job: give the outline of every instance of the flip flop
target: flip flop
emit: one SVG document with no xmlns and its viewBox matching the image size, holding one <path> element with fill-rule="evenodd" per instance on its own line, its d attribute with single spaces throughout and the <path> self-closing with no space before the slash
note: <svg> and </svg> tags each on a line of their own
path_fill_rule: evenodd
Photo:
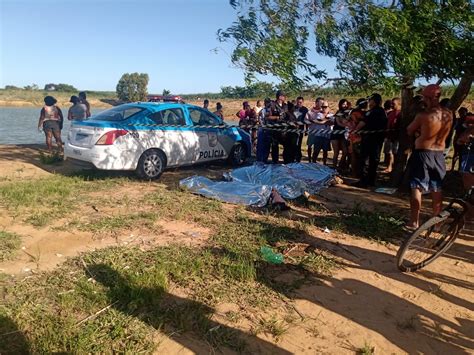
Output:
<svg viewBox="0 0 474 355">
<path fill-rule="evenodd" d="M 418 229 L 418 227 L 414 227 L 406 225 L 405 224 L 402 228 L 405 232 L 412 233 Z"/>
</svg>

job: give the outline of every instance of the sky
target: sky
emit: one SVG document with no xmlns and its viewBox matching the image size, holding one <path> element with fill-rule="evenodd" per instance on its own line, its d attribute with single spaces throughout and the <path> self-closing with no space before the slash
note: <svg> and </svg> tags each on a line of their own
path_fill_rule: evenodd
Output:
<svg viewBox="0 0 474 355">
<path fill-rule="evenodd" d="M 216 33 L 219 28 L 226 28 L 236 19 L 236 13 L 227 0 L 94 0 L 0 0 L 0 86 L 13 85 L 21 87 L 35 83 L 42 89 L 46 83 L 64 83 L 72 85 L 80 90 L 101 90 L 114 91 L 121 74 L 135 72 L 148 73 L 150 79 L 148 89 L 149 93 L 161 93 L 165 88 L 175 94 L 218 92 L 222 86 L 244 86 L 243 71 L 232 66 L 230 59 L 231 45 L 218 42 Z M 336 76 L 334 60 L 317 56 L 313 53 L 317 66 L 328 71 L 330 77 Z M 267 81 L 275 81 L 270 78 L 261 78 Z M 217 54 L 213 49 L 218 48 Z"/>
</svg>

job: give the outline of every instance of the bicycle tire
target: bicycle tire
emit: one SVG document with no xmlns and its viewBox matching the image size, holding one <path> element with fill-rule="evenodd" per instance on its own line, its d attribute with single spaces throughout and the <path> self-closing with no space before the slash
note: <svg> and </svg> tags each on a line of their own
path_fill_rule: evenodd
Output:
<svg viewBox="0 0 474 355">
<path fill-rule="evenodd" d="M 400 270 L 404 272 L 413 272 L 422 268 L 434 261 L 446 251 L 453 243 L 462 227 L 463 223 L 462 216 L 454 212 L 454 213 L 448 210 L 444 210 L 437 216 L 431 218 L 423 224 L 406 240 L 401 245 L 397 253 L 397 265 Z M 441 236 L 434 246 L 436 247 L 431 255 L 427 252 L 428 256 L 422 260 L 416 263 L 410 262 L 407 263 L 405 259 L 407 254 L 411 248 L 424 232 L 428 232 L 428 238 L 434 230 L 435 225 L 443 226 L 443 223 L 449 219 L 450 217 L 454 219 L 448 224 L 449 228 L 441 233 L 439 233 Z M 432 248 L 426 248 L 423 250 L 428 250 Z M 406 265 L 410 263 L 412 265 Z"/>
</svg>

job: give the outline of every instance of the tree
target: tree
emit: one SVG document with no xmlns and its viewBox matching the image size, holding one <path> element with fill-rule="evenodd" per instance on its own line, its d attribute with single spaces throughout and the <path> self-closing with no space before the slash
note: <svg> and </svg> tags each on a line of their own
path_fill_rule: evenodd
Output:
<svg viewBox="0 0 474 355">
<path fill-rule="evenodd" d="M 310 44 L 320 54 L 336 58 L 338 72 L 349 85 L 370 89 L 382 89 L 386 87 L 410 87 L 414 80 L 420 78 L 431 79 L 435 77 L 445 80 L 472 77 L 474 70 L 474 54 L 473 45 L 474 21 L 473 12 L 467 0 L 442 0 L 438 3 L 430 0 L 405 0 L 386 2 L 373 0 L 230 0 L 230 4 L 237 9 L 237 20 L 228 28 L 217 32 L 219 40 L 232 42 L 235 47 L 231 56 L 232 62 L 245 70 L 246 79 L 254 79 L 256 74 L 271 74 L 281 79 L 283 83 L 300 88 L 314 80 L 326 77 L 326 73 L 318 69 L 308 56 Z M 314 44 L 309 42 L 314 38 Z"/>
<path fill-rule="evenodd" d="M 171 91 L 166 89 L 163 89 L 162 95 L 165 96 L 167 96 L 171 94 Z"/>
<path fill-rule="evenodd" d="M 44 90 L 47 91 L 55 91 L 56 89 L 56 84 L 52 83 L 48 83 L 50 84 L 46 84 L 44 87 Z"/>
<path fill-rule="evenodd" d="M 371 0 L 230 0 L 231 5 L 237 10 L 237 20 L 227 29 L 218 31 L 218 38 L 222 41 L 232 41 L 235 46 L 231 58 L 232 62 L 245 70 L 246 79 L 252 79 L 256 73 L 273 75 L 281 79 L 283 83 L 296 87 L 320 78 L 327 78 L 326 74 L 315 67 L 308 55 L 309 40 L 314 38 L 314 47 L 317 53 L 336 58 L 338 71 L 347 85 L 368 90 L 382 90 L 388 87 L 402 89 L 402 134 L 412 117 L 408 112 L 414 92 L 412 88 L 416 79 L 461 80 L 452 98 L 452 110 L 457 109 L 469 92 L 474 76 L 474 20 L 473 11 L 468 0 L 393 0 L 389 2 Z M 409 142 L 405 134 L 401 141 L 401 152 L 405 152 Z"/>
<path fill-rule="evenodd" d="M 22 90 L 22 88 L 12 85 L 6 85 L 4 89 L 7 90 Z"/>
<path fill-rule="evenodd" d="M 60 84 L 55 85 L 55 89 L 56 91 L 67 92 L 77 92 L 78 90 L 78 89 L 71 85 L 62 83 L 58 83 Z"/>
<path fill-rule="evenodd" d="M 32 85 L 28 85 L 24 87 L 24 90 L 35 91 L 35 90 L 39 90 L 39 89 L 38 85 L 33 83 Z"/>
<path fill-rule="evenodd" d="M 116 87 L 117 97 L 121 100 L 126 102 L 145 101 L 147 96 L 147 87 L 149 79 L 148 74 L 144 73 L 124 73 L 120 79 Z"/>
</svg>

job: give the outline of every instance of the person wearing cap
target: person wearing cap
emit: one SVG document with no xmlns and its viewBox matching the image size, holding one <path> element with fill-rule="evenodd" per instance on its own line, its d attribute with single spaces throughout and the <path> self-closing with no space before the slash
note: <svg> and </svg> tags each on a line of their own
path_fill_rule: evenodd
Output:
<svg viewBox="0 0 474 355">
<path fill-rule="evenodd" d="M 355 129 L 366 131 L 361 136 L 360 156 L 359 165 L 359 174 L 360 180 L 353 186 L 364 188 L 371 186 L 375 186 L 377 170 L 380 160 L 380 156 L 385 136 L 385 133 L 387 125 L 387 117 L 385 111 L 382 106 L 382 98 L 380 94 L 374 93 L 369 98 L 369 111 L 364 116 Z M 367 174 L 365 172 L 365 163 L 368 158 L 369 162 Z"/>
<path fill-rule="evenodd" d="M 409 223 L 405 227 L 410 230 L 418 228 L 419 224 L 419 215 L 422 199 L 422 193 L 430 191 L 432 196 L 432 211 L 434 216 L 440 213 L 442 205 L 442 194 L 441 190 L 442 184 L 446 171 L 444 152 L 446 139 L 450 132 L 453 121 L 453 116 L 452 111 L 440 105 L 441 88 L 435 84 L 430 84 L 423 89 L 422 94 L 425 105 L 425 110 L 417 114 L 415 118 L 407 128 L 408 135 L 416 137 L 415 144 L 415 149 L 410 158 L 410 177 L 411 197 L 410 202 L 411 210 Z"/>
<path fill-rule="evenodd" d="M 74 104 L 69 108 L 68 113 L 68 120 L 83 120 L 87 118 L 87 109 L 86 105 L 81 103 L 79 97 L 72 95 L 69 101 L 70 102 Z"/>
<path fill-rule="evenodd" d="M 285 102 L 286 98 L 285 93 L 281 90 L 276 91 L 276 100 L 271 104 L 270 109 L 266 118 L 267 124 L 276 124 L 281 123 L 284 118 L 285 112 L 287 111 L 287 107 Z M 271 150 L 272 162 L 277 165 L 279 161 L 279 144 L 283 144 L 283 139 L 281 131 L 272 130 L 270 134 L 271 134 Z"/>
<path fill-rule="evenodd" d="M 84 104 L 86 107 L 86 118 L 89 118 L 91 115 L 90 107 L 90 103 L 88 102 L 87 97 L 85 92 L 79 92 L 78 96 L 80 100 L 80 103 Z"/>
<path fill-rule="evenodd" d="M 44 129 L 43 130 L 45 134 L 47 148 L 50 153 L 52 152 L 52 137 L 54 136 L 58 149 L 62 152 L 63 144 L 61 137 L 61 130 L 60 123 L 63 119 L 63 115 L 61 109 L 56 105 L 57 101 L 53 96 L 47 96 L 43 99 L 45 104 L 40 112 L 40 116 L 38 124 L 38 130 Z"/>
</svg>

